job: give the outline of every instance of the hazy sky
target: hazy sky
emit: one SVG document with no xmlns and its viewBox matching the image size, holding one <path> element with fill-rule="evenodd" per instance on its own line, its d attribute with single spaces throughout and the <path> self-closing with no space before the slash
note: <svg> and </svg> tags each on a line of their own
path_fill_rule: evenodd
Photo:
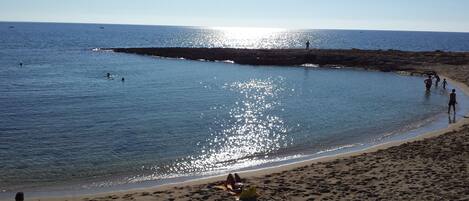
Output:
<svg viewBox="0 0 469 201">
<path fill-rule="evenodd" d="M 353 29 L 404 30 L 451 31 L 460 31 L 469 32 L 469 0 L 0 0 L 0 21 L 27 21 L 60 22 L 109 23 L 126 24 L 184 25 L 199 26 L 225 26 L 291 28 Z"/>
</svg>

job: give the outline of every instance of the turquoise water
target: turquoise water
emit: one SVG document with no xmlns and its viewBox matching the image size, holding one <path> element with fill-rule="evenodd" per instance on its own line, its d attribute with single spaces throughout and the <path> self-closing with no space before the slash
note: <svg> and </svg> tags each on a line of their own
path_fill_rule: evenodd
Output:
<svg viewBox="0 0 469 201">
<path fill-rule="evenodd" d="M 226 39 L 205 29 L 174 27 L 107 26 L 102 30 L 96 25 L 18 24 L 11 30 L 8 23 L 0 23 L 0 45 L 0 142 L 0 198 L 20 190 L 39 195 L 120 189 L 165 183 L 238 170 L 269 166 L 299 159 L 309 156 L 356 148 L 397 138 L 402 134 L 433 122 L 437 129 L 448 125 L 439 121 L 446 109 L 447 91 L 434 87 L 430 93 L 424 93 L 423 78 L 402 76 L 393 73 L 369 72 L 344 68 L 328 69 L 305 67 L 244 66 L 235 64 L 189 61 L 176 59 L 164 59 L 91 50 L 100 47 L 145 46 L 172 46 L 180 42 L 186 46 L 188 36 L 213 34 L 197 40 L 197 44 L 204 46 L 217 46 L 208 38 L 221 37 L 218 41 L 229 41 L 231 29 L 226 34 Z M 257 43 L 269 34 L 259 36 L 249 32 L 248 36 L 239 37 L 232 45 Z M 440 33 L 421 33 L 435 38 L 454 39 Z M 397 49 L 396 41 L 375 46 Z M 300 41 L 302 37 L 293 34 L 283 33 Z M 352 47 L 363 48 L 358 38 Z M 461 103 L 466 103 L 468 98 L 459 93 Z M 415 34 L 405 32 L 396 34 L 402 37 Z M 160 44 L 164 35 L 169 44 Z M 342 30 L 331 35 L 347 35 Z M 112 74 L 112 79 L 105 78 L 108 72 Z M 363 32 L 370 35 L 380 34 L 373 32 Z M 311 30 L 306 36 L 317 34 Z M 382 32 L 382 37 L 386 37 L 389 32 Z M 267 41 L 259 44 L 275 44 Z M 353 41 L 354 37 L 343 39 Z M 119 80 L 125 76 L 125 83 Z M 21 68 L 19 62 L 25 63 Z"/>
</svg>

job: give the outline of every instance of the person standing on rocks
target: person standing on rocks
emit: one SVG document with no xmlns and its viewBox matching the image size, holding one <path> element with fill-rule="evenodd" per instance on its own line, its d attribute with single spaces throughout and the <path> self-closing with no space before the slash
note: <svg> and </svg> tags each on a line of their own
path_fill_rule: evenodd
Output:
<svg viewBox="0 0 469 201">
<path fill-rule="evenodd" d="M 307 51 L 310 47 L 310 42 L 311 41 L 307 40 L 306 45 L 306 46 Z"/>
<path fill-rule="evenodd" d="M 452 93 L 450 94 L 448 106 L 448 114 L 450 114 L 451 106 L 453 109 L 454 115 L 456 112 L 455 106 L 457 103 L 455 89 L 452 89 Z"/>
<path fill-rule="evenodd" d="M 424 81 L 426 88 L 427 91 L 430 91 L 432 84 L 432 78 L 430 74 L 428 77 L 429 78 Z"/>
</svg>

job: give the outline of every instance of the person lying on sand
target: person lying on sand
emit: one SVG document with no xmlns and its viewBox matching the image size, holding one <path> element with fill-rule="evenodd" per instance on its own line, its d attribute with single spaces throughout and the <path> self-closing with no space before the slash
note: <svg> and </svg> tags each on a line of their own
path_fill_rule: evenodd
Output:
<svg viewBox="0 0 469 201">
<path fill-rule="evenodd" d="M 234 175 L 230 173 L 227 177 L 227 178 L 221 185 L 217 185 L 213 187 L 219 189 L 220 189 L 228 192 L 233 195 L 237 195 L 241 193 L 243 190 L 244 184 L 243 184 L 239 175 L 235 173 Z"/>
<path fill-rule="evenodd" d="M 241 192 L 242 192 L 243 188 L 243 184 L 239 175 L 236 172 L 234 175 L 230 173 L 227 177 L 226 182 L 225 180 L 225 185 L 228 190 L 233 192 L 237 194 Z"/>
<path fill-rule="evenodd" d="M 236 173 L 234 175 L 230 173 L 229 175 L 228 173 L 227 179 L 220 185 L 216 185 L 212 187 L 214 188 L 226 191 L 235 196 L 237 201 L 238 200 L 247 201 L 256 200 L 260 195 L 256 192 L 256 187 L 252 186 L 246 189 L 244 185 L 240 176 Z"/>
</svg>

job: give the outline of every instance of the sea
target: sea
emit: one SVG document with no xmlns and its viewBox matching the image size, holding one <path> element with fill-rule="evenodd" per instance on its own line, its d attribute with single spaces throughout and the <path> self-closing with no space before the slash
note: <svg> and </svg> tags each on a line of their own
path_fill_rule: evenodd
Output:
<svg viewBox="0 0 469 201">
<path fill-rule="evenodd" d="M 400 75 L 395 73 L 367 71 L 340 66 L 325 69 L 312 64 L 288 67 L 240 65 L 229 62 L 188 61 L 182 58 L 173 59 L 117 53 L 100 49 L 118 47 L 214 47 L 237 48 L 304 48 L 305 41 L 310 40 L 312 48 L 347 49 L 370 49 L 420 51 L 469 51 L 469 33 L 342 30 L 300 30 L 230 27 L 198 27 L 82 24 L 0 22 L 0 198 L 10 198 L 18 191 L 24 191 L 27 196 L 59 196 L 147 187 L 243 171 L 273 167 L 309 159 L 359 150 L 386 142 L 411 138 L 428 131 L 444 128 L 455 119 L 460 120 L 469 110 L 469 98 L 451 83 L 448 89 L 456 88 L 459 100 L 457 115 L 449 117 L 446 113 L 449 90 L 438 86 L 425 93 L 422 77 Z"/>
</svg>

